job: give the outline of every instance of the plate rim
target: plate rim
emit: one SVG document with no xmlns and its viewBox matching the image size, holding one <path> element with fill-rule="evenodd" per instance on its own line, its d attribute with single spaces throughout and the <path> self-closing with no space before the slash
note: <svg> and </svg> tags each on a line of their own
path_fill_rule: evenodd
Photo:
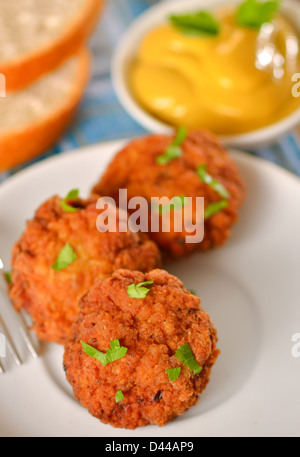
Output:
<svg viewBox="0 0 300 457">
<path fill-rule="evenodd" d="M 0 183 L 0 194 L 6 191 L 20 179 L 26 179 L 26 177 L 39 172 L 39 170 L 44 170 L 49 164 L 53 165 L 60 162 L 71 160 L 73 156 L 78 155 L 80 156 L 86 154 L 96 152 L 96 150 L 108 147 L 112 148 L 117 147 L 123 148 L 126 144 L 136 138 L 142 138 L 146 135 L 132 137 L 95 143 L 65 151 L 57 155 L 48 157 L 32 164 L 10 176 Z M 255 163 L 276 173 L 279 173 L 287 179 L 292 180 L 299 185 L 299 191 L 300 189 L 300 178 L 299 176 L 275 163 L 261 157 L 239 149 L 228 147 L 227 150 L 232 157 L 234 161 L 247 163 L 245 165 Z M 116 154 L 119 152 L 117 149 Z"/>
</svg>

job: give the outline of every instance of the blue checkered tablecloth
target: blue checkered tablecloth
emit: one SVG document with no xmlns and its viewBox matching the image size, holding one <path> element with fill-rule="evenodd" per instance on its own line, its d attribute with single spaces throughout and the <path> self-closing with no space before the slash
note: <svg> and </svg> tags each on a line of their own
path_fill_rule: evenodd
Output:
<svg viewBox="0 0 300 457">
<path fill-rule="evenodd" d="M 92 79 L 87 89 L 83 100 L 69 129 L 59 141 L 56 146 L 33 161 L 6 173 L 0 174 L 0 182 L 13 174 L 35 162 L 39 161 L 56 154 L 60 154 L 79 147 L 98 142 L 145 134 L 145 130 L 134 121 L 124 110 L 118 101 L 112 87 L 110 75 L 110 65 L 113 52 L 123 33 L 134 19 L 157 1 L 153 0 L 107 0 L 105 12 L 94 35 L 91 40 L 91 47 L 94 57 L 94 61 Z M 295 173 L 300 176 L 300 137 L 295 133 L 286 136 L 277 143 L 271 147 L 265 147 L 254 153 L 283 167 Z"/>
</svg>

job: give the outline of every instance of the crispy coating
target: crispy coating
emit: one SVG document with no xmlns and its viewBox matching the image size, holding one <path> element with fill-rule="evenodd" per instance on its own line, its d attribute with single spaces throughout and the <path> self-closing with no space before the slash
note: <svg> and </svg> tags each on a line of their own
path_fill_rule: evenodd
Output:
<svg viewBox="0 0 300 457">
<path fill-rule="evenodd" d="M 78 207 L 78 211 L 72 213 L 63 211 L 60 198 L 55 196 L 43 204 L 37 211 L 33 220 L 29 221 L 23 235 L 13 248 L 12 257 L 12 284 L 10 290 L 12 300 L 17 310 L 24 309 L 30 314 L 33 321 L 33 328 L 40 339 L 46 342 L 55 342 L 63 344 L 72 336 L 72 325 L 79 311 L 79 300 L 94 282 L 96 278 L 104 278 L 110 276 L 113 271 L 120 268 L 125 268 L 135 270 L 148 271 L 161 265 L 160 253 L 157 247 L 146 235 L 139 233 L 100 233 L 96 227 L 96 222 L 100 212 L 96 207 L 97 195 L 85 201 L 68 202 Z M 77 259 L 70 265 L 61 271 L 55 271 L 52 267 L 62 249 L 68 242 L 76 253 Z"/>
<path fill-rule="evenodd" d="M 200 306 L 200 299 L 187 292 L 180 280 L 164 271 L 158 269 L 146 274 L 125 270 L 119 270 L 113 273 L 112 277 L 97 282 L 81 300 L 81 311 L 77 321 L 74 325 L 74 339 L 65 346 L 64 365 L 67 378 L 73 388 L 74 395 L 89 412 L 103 422 L 118 427 L 132 429 L 149 424 L 163 426 L 197 403 L 199 394 L 204 390 L 209 380 L 211 369 L 220 352 L 216 349 L 216 331 L 208 316 Z M 120 344 L 128 349 L 126 356 L 104 366 L 96 359 L 84 353 L 81 341 L 100 351 L 105 353 L 113 339 L 119 339 Z M 176 350 L 183 344 L 189 344 L 198 363 L 203 369 L 201 373 L 194 375 L 189 368 L 179 361 L 175 355 Z M 127 291 L 127 286 L 146 281 L 154 281 L 154 285 L 148 286 L 150 291 L 144 299 L 129 298 Z M 164 370 L 181 366 L 181 373 L 177 381 L 171 382 Z M 115 397 L 117 391 L 122 391 L 124 399 L 116 404 Z"/>
<path fill-rule="evenodd" d="M 154 240 L 165 250 L 175 256 L 181 256 L 197 250 L 205 250 L 222 245 L 230 237 L 231 228 L 238 218 L 238 211 L 243 201 L 245 193 L 245 187 L 237 169 L 228 153 L 211 133 L 203 130 L 191 130 L 181 147 L 183 152 L 182 156 L 164 165 L 160 165 L 156 162 L 156 158 L 164 153 L 166 149 L 173 141 L 173 137 L 160 135 L 155 135 L 133 141 L 117 154 L 98 184 L 94 187 L 93 192 L 114 198 L 118 203 L 118 195 L 119 189 L 128 189 L 128 200 L 135 196 L 145 197 L 149 203 L 152 197 L 161 197 L 165 196 L 170 199 L 176 196 L 205 197 L 205 207 L 221 199 L 217 192 L 201 180 L 196 172 L 198 166 L 206 164 L 208 173 L 215 179 L 224 185 L 230 194 L 228 207 L 205 221 L 205 233 L 204 240 L 200 243 L 186 243 L 186 236 L 191 234 L 186 231 L 184 226 L 180 233 L 176 233 L 174 229 L 175 224 L 172 219 L 170 232 L 149 233 L 150 237 Z M 195 223 L 195 207 L 193 207 L 192 223 Z"/>
</svg>

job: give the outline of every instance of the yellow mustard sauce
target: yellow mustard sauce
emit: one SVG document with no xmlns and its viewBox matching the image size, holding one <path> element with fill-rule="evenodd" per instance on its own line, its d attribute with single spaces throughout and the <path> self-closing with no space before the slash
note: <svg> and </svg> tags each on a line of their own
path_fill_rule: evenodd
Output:
<svg viewBox="0 0 300 457">
<path fill-rule="evenodd" d="M 290 21 L 281 15 L 277 16 L 272 23 L 264 24 L 260 30 L 237 26 L 233 10 L 225 9 L 216 12 L 221 24 L 220 33 L 216 36 L 187 36 L 170 24 L 164 24 L 148 33 L 141 43 L 136 57 L 129 71 L 129 82 L 133 95 L 146 110 L 157 118 L 171 125 L 184 125 L 191 128 L 204 127 L 220 135 L 244 133 L 268 125 L 285 117 L 300 107 L 300 99 L 292 96 L 292 74 L 300 72 L 299 45 L 299 37 L 296 30 Z"/>
</svg>

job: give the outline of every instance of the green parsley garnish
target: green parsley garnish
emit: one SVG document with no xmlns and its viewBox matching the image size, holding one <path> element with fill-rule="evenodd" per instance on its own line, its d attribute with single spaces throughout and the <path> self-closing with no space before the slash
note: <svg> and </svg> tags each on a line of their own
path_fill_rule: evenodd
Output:
<svg viewBox="0 0 300 457">
<path fill-rule="evenodd" d="M 100 362 L 104 367 L 109 363 L 111 363 L 122 358 L 126 355 L 128 349 L 124 347 L 120 346 L 120 343 L 118 339 L 116 339 L 110 342 L 110 347 L 105 354 L 99 351 L 91 346 L 87 344 L 82 341 L 81 342 L 82 347 L 85 354 L 94 358 Z"/>
<path fill-rule="evenodd" d="M 66 268 L 71 264 L 77 259 L 77 255 L 73 249 L 69 244 L 66 244 L 62 250 L 60 252 L 55 263 L 55 264 L 52 265 L 52 269 L 57 270 L 55 271 L 60 271 Z"/>
<path fill-rule="evenodd" d="M 194 374 L 198 374 L 202 371 L 202 367 L 200 367 L 195 359 L 195 358 L 189 345 L 187 344 L 179 347 L 175 354 L 178 359 L 178 360 L 182 361 L 184 365 L 187 365 Z"/>
<path fill-rule="evenodd" d="M 206 207 L 204 216 L 205 220 L 209 219 L 211 217 L 224 209 L 228 208 L 229 203 L 227 199 L 230 198 L 230 194 L 226 188 L 220 182 L 215 179 L 209 174 L 208 174 L 206 170 L 208 165 L 204 164 L 197 168 L 197 173 L 200 179 L 206 184 L 216 191 L 218 195 L 222 197 L 222 200 L 211 204 Z"/>
<path fill-rule="evenodd" d="M 209 205 L 205 208 L 204 216 L 205 220 L 207 220 L 214 215 L 220 212 L 228 207 L 229 203 L 227 200 L 221 200 L 221 201 L 213 203 Z"/>
<path fill-rule="evenodd" d="M 206 184 L 216 191 L 222 198 L 226 199 L 230 198 L 230 194 L 224 186 L 220 182 L 215 179 L 209 174 L 208 174 L 206 170 L 208 165 L 204 164 L 197 168 L 197 173 L 200 179 Z"/>
<path fill-rule="evenodd" d="M 89 345 L 81 341 L 81 344 L 83 348 L 83 350 L 85 354 L 94 358 L 97 360 L 104 366 L 108 364 L 108 362 L 105 354 L 101 352 Z"/>
<path fill-rule="evenodd" d="M 180 146 L 186 138 L 187 136 L 187 128 L 185 127 L 179 127 L 176 136 L 173 141 L 171 145 L 168 147 L 163 155 L 159 155 L 156 159 L 156 162 L 160 165 L 165 165 L 171 161 L 181 156 L 182 154 L 182 150 Z"/>
<path fill-rule="evenodd" d="M 118 391 L 116 394 L 115 399 L 116 403 L 120 402 L 121 401 L 125 398 L 123 393 L 121 392 L 123 391 Z"/>
<path fill-rule="evenodd" d="M 220 30 L 220 23 L 213 14 L 207 11 L 199 11 L 192 14 L 175 15 L 171 15 L 169 19 L 174 27 L 175 27 L 181 32 L 185 35 L 192 36 L 215 36 L 219 34 Z"/>
<path fill-rule="evenodd" d="M 174 382 L 175 381 L 179 378 L 181 371 L 181 367 L 175 367 L 177 368 L 167 369 L 165 371 L 168 375 L 170 381 Z"/>
<path fill-rule="evenodd" d="M 144 299 L 149 292 L 151 290 L 142 286 L 150 285 L 154 283 L 154 281 L 146 281 L 148 282 L 143 282 L 138 284 L 134 284 L 134 283 L 128 286 L 127 291 L 129 297 L 131 298 Z"/>
<path fill-rule="evenodd" d="M 77 212 L 78 210 L 78 208 L 73 207 L 68 204 L 67 202 L 70 201 L 75 201 L 79 199 L 79 190 L 77 189 L 73 189 L 75 190 L 71 190 L 63 200 L 61 200 L 61 208 L 66 212 Z"/>
<path fill-rule="evenodd" d="M 160 212 L 158 213 L 163 214 L 172 210 L 178 210 L 180 209 L 188 203 L 187 197 L 183 195 L 179 196 L 176 196 L 171 199 L 171 203 L 166 204 L 162 205 L 152 204 L 152 208 Z"/>
<path fill-rule="evenodd" d="M 279 10 L 280 6 L 280 0 L 268 0 L 264 1 L 258 0 L 245 0 L 239 7 L 237 11 L 236 18 L 238 25 L 251 28 L 258 29 L 265 23 L 271 22 Z"/>
<path fill-rule="evenodd" d="M 193 290 L 191 289 L 187 291 L 192 295 L 195 296 L 198 294 Z"/>
<path fill-rule="evenodd" d="M 126 354 L 128 350 L 127 348 L 120 346 L 120 343 L 118 339 L 114 339 L 116 340 L 111 341 L 110 345 L 110 349 L 107 350 L 106 355 L 106 356 L 108 363 L 111 363 L 124 357 Z"/>
<path fill-rule="evenodd" d="M 5 272 L 4 275 L 6 280 L 8 284 L 11 284 L 12 282 L 12 278 L 10 273 L 9 272 Z"/>
</svg>

